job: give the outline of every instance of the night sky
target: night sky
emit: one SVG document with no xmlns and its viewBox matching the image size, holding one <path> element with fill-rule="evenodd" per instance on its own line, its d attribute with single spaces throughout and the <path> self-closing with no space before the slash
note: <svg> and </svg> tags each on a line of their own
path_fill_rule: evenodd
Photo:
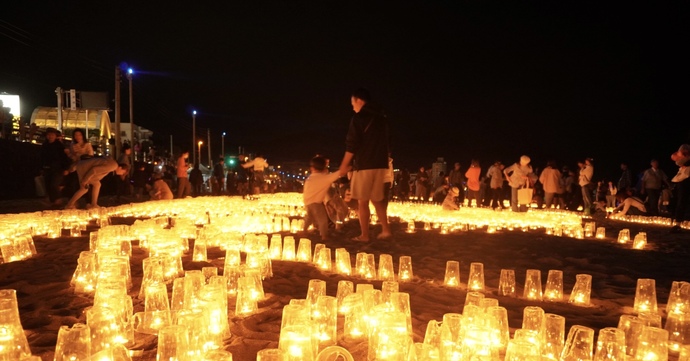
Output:
<svg viewBox="0 0 690 361">
<path fill-rule="evenodd" d="M 191 146 L 191 110 L 197 109 L 198 134 L 211 130 L 215 155 L 220 151 L 221 132 L 227 131 L 226 150 L 236 154 L 239 144 L 249 151 L 262 152 L 272 163 L 307 159 L 319 152 L 339 163 L 351 110 L 348 94 L 360 85 L 370 89 L 375 102 L 386 108 L 393 129 L 395 165 L 412 169 L 430 165 L 438 157 L 467 166 L 471 158 L 479 158 L 484 169 L 496 159 L 510 164 L 526 153 L 540 169 L 549 157 L 573 167 L 576 160 L 592 156 L 599 176 L 618 176 L 620 161 L 629 162 L 634 172 L 642 171 L 655 156 L 667 170 L 675 172 L 668 159 L 679 144 L 690 141 L 686 95 L 688 2 L 650 2 L 644 6 L 629 3 L 441 1 L 419 2 L 242 2 L 238 5 L 141 1 L 136 3 L 87 1 L 51 2 L 39 5 L 18 1 L 0 11 L 0 91 L 22 96 L 22 118 L 28 121 L 35 106 L 56 106 L 55 88 L 114 92 L 114 68 L 123 61 L 134 68 L 134 121 L 156 133 L 155 141 L 168 148 L 170 134 L 180 147 Z M 127 81 L 122 82 L 122 122 L 128 122 Z"/>
</svg>

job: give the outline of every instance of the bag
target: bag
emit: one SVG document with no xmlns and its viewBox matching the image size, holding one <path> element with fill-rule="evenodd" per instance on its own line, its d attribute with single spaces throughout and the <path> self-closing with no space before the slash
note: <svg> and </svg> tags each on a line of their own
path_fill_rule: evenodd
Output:
<svg viewBox="0 0 690 361">
<path fill-rule="evenodd" d="M 524 204 L 528 205 L 532 203 L 533 193 L 534 189 L 533 188 L 525 187 L 526 188 L 522 188 L 518 189 L 517 193 L 518 199 L 518 204 Z"/>
</svg>

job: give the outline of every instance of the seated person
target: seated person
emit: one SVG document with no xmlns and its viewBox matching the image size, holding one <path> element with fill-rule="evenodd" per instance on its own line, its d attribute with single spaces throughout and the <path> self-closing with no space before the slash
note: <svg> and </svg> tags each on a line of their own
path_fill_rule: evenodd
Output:
<svg viewBox="0 0 690 361">
<path fill-rule="evenodd" d="M 620 213 L 623 215 L 646 215 L 647 213 L 646 208 L 643 201 L 636 197 L 632 196 L 627 192 L 617 192 L 616 197 L 620 205 L 614 209 L 613 213 Z"/>
<path fill-rule="evenodd" d="M 163 178 L 161 174 L 157 172 L 153 174 L 152 186 L 151 184 L 150 188 L 149 193 L 152 200 L 173 200 L 173 194 L 170 188 Z"/>
<path fill-rule="evenodd" d="M 457 198 L 459 195 L 459 188 L 457 187 L 451 187 L 453 188 L 449 188 L 448 192 L 442 204 L 442 208 L 448 210 L 457 210 L 459 209 L 459 205 L 457 203 Z"/>
<path fill-rule="evenodd" d="M 326 157 L 316 156 L 310 162 L 310 176 L 305 180 L 303 192 L 303 197 L 305 208 L 307 213 L 305 218 L 304 231 L 308 229 L 314 223 L 319 231 L 322 240 L 327 240 L 329 235 L 329 218 L 325 204 L 327 193 L 331 186 L 341 175 L 338 173 L 328 173 Z"/>
<path fill-rule="evenodd" d="M 99 207 L 97 203 L 101 186 L 100 180 L 113 171 L 119 176 L 127 173 L 129 166 L 124 163 L 118 164 L 113 158 L 97 157 L 81 160 L 76 163 L 76 171 L 78 178 L 80 188 L 76 191 L 65 207 L 67 209 L 72 209 L 76 208 L 76 203 L 82 196 L 88 192 L 91 185 L 91 203 L 87 204 L 87 208 Z"/>
</svg>

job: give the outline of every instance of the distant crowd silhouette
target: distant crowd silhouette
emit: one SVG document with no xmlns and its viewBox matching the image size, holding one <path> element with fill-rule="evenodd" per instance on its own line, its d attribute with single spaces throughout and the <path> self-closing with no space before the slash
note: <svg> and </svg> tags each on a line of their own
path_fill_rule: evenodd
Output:
<svg viewBox="0 0 690 361">
<path fill-rule="evenodd" d="M 634 175 L 626 162 L 620 163 L 620 176 L 613 180 L 597 176 L 594 160 L 585 157 L 572 168 L 566 165 L 559 166 L 555 160 L 548 160 L 542 169 L 533 166 L 529 155 L 516 157 L 516 162 L 506 165 L 497 160 L 485 167 L 479 159 L 472 159 L 465 169 L 458 161 L 448 170 L 422 165 L 413 174 L 407 169 L 396 170 L 387 183 L 386 200 L 435 202 L 454 209 L 465 206 L 488 207 L 495 209 L 509 208 L 516 212 L 524 211 L 528 205 L 538 208 L 550 208 L 581 212 L 587 216 L 615 213 L 672 218 L 674 232 L 681 230 L 678 224 L 689 219 L 690 199 L 690 145 L 684 143 L 670 157 L 677 167 L 677 173 L 669 175 L 659 168 L 659 160 L 651 159 L 648 167 Z M 119 160 L 92 170 L 87 180 L 81 178 L 90 170 L 85 168 L 90 159 L 94 157 L 94 150 L 84 138 L 84 130 L 73 129 L 71 142 L 67 142 L 58 130 L 50 128 L 45 131 L 45 140 L 41 147 L 42 172 L 37 178 L 38 193 L 44 194 L 47 200 L 47 208 L 97 207 L 100 187 L 94 185 L 102 179 L 109 195 L 108 204 L 155 199 L 167 199 L 213 195 L 232 195 L 249 196 L 264 193 L 302 191 L 303 181 L 295 178 L 284 177 L 278 172 L 273 171 L 261 154 L 250 156 L 240 155 L 232 168 L 220 156 L 212 167 L 204 167 L 193 160 L 190 165 L 189 151 L 181 151 L 174 157 L 139 157 L 131 164 L 131 148 L 125 145 Z M 349 189 L 349 178 L 343 177 L 332 187 L 340 189 Z M 86 204 L 78 198 L 90 194 L 92 201 Z M 530 202 L 519 201 L 531 192 Z M 66 204 L 76 193 L 79 197 Z M 351 208 L 358 210 L 357 204 L 351 203 Z M 522 188 L 530 188 L 530 192 L 523 192 Z M 100 178 L 94 179 L 94 171 Z"/>
</svg>

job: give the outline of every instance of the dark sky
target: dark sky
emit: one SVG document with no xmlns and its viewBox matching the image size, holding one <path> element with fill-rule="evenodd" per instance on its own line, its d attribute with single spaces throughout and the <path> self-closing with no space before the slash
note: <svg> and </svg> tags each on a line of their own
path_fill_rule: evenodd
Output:
<svg viewBox="0 0 690 361">
<path fill-rule="evenodd" d="M 479 158 L 485 167 L 495 159 L 510 163 L 527 153 L 540 168 L 549 157 L 569 165 L 587 156 L 595 158 L 595 168 L 618 175 L 618 163 L 625 160 L 640 171 L 653 156 L 666 161 L 680 143 L 690 141 L 687 100 L 687 2 L 649 2 L 644 6 L 628 3 L 440 1 L 418 2 L 254 2 L 208 5 L 202 3 L 66 1 L 37 5 L 22 1 L 0 12 L 0 91 L 21 95 L 25 120 L 36 106 L 55 106 L 55 88 L 114 92 L 114 67 L 124 61 L 136 70 L 133 87 L 135 122 L 156 132 L 156 138 L 166 147 L 171 133 L 179 146 L 191 146 L 191 109 L 197 109 L 198 133 L 212 132 L 214 153 L 218 153 L 222 131 L 227 131 L 226 148 L 235 152 L 238 145 L 266 154 L 270 161 L 306 159 L 319 152 L 339 161 L 344 149 L 344 137 L 351 112 L 348 94 L 360 85 L 369 88 L 376 102 L 386 108 L 393 128 L 395 164 L 412 168 L 430 164 L 438 156 L 467 165 L 471 158 Z M 128 121 L 127 83 L 122 87 L 123 105 L 122 121 Z"/>
</svg>

